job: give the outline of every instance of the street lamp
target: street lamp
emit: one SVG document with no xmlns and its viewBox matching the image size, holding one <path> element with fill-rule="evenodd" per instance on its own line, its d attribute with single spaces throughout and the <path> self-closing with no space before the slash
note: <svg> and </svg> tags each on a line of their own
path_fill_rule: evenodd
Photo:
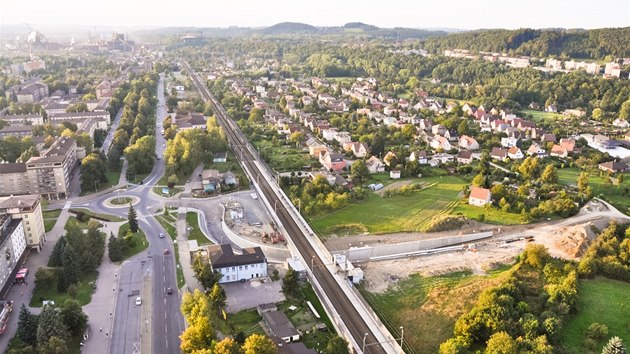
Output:
<svg viewBox="0 0 630 354">
<path fill-rule="evenodd" d="M 366 353 L 365 352 L 366 339 L 368 335 L 367 331 L 364 335 L 363 339 L 362 348 L 362 353 Z"/>
<path fill-rule="evenodd" d="M 311 269 L 313 273 L 314 271 L 314 263 L 315 255 L 312 255 L 311 262 Z"/>
<path fill-rule="evenodd" d="M 401 331 L 401 335 L 400 342 L 401 340 L 400 346 L 401 344 L 401 349 L 402 351 L 404 336 L 404 327 L 402 326 L 399 327 Z M 403 352 L 404 354 L 404 349 Z"/>
</svg>

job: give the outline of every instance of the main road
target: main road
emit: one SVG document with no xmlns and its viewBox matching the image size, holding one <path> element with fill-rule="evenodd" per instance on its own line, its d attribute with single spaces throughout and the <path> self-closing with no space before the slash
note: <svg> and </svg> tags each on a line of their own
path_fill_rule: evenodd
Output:
<svg viewBox="0 0 630 354">
<path fill-rule="evenodd" d="M 378 329 L 372 329 L 345 293 L 335 278 L 328 270 L 326 266 L 331 260 L 322 260 L 307 238 L 312 236 L 304 232 L 286 208 L 278 208 L 275 213 L 304 260 L 312 260 L 306 262 L 316 279 L 320 283 L 325 295 L 337 312 L 353 338 L 354 345 L 357 351 L 367 353 L 390 353 L 395 352 L 395 344 L 387 340 L 381 341 L 377 338 L 383 338 L 382 333 L 377 333 Z M 251 181 L 257 181 L 263 195 L 268 201 L 270 205 L 283 204 L 277 193 L 277 185 L 266 178 L 259 179 L 259 176 L 267 176 L 269 171 L 263 171 L 262 163 L 258 160 L 258 156 L 252 152 L 245 138 L 228 116 L 224 109 L 209 91 L 203 81 L 193 72 L 188 64 L 183 62 L 194 83 L 204 99 L 212 104 L 219 123 L 222 125 L 227 134 L 231 148 L 249 173 Z"/>
</svg>

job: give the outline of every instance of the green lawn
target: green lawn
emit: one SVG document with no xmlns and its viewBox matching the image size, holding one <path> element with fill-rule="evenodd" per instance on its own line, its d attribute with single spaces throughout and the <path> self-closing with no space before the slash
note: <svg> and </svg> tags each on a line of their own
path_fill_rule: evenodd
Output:
<svg viewBox="0 0 630 354">
<path fill-rule="evenodd" d="M 121 170 L 112 171 L 108 170 L 106 174 L 107 181 L 102 183 L 98 186 L 97 191 L 99 190 L 103 190 L 109 188 L 118 184 L 120 177 Z M 90 188 L 86 190 L 82 189 L 80 195 L 82 196 L 95 192 L 91 185 Z"/>
<path fill-rule="evenodd" d="M 165 195 L 162 192 L 162 191 L 164 187 L 153 187 L 153 192 L 158 195 L 166 197 L 171 197 L 183 191 L 185 189 L 179 187 L 169 188 L 169 193 Z"/>
<path fill-rule="evenodd" d="M 185 284 L 185 280 L 182 267 L 181 266 L 179 258 L 178 246 L 175 242 L 173 245 L 175 255 L 176 265 L 176 272 L 178 287 L 179 288 L 181 289 Z"/>
<path fill-rule="evenodd" d="M 170 237 L 174 240 L 177 238 L 177 233 L 176 228 L 174 225 L 175 221 L 163 215 L 157 215 L 156 218 L 158 221 L 166 231 Z"/>
<path fill-rule="evenodd" d="M 70 209 L 71 214 L 72 213 L 83 212 L 83 213 L 92 217 L 106 221 L 113 222 L 119 222 L 127 220 L 120 217 L 119 217 L 107 214 L 103 214 L 94 212 L 88 209 L 82 208 L 74 208 Z"/>
<path fill-rule="evenodd" d="M 582 344 L 584 333 L 590 324 L 596 322 L 607 325 L 609 330 L 608 337 L 617 336 L 621 337 L 628 346 L 630 342 L 630 283 L 602 278 L 598 278 L 590 280 L 580 280 L 578 313 L 567 321 L 561 333 L 560 340 L 568 353 L 584 353 L 584 348 Z M 601 342 L 600 349 L 606 342 Z"/>
<path fill-rule="evenodd" d="M 56 210 L 51 210 L 43 211 L 43 218 L 44 222 L 45 232 L 47 232 L 51 231 L 54 227 L 58 218 L 61 213 L 61 209 L 54 209 Z"/>
<path fill-rule="evenodd" d="M 209 244 L 210 242 L 206 236 L 204 235 L 199 226 L 198 219 L 198 214 L 195 212 L 186 212 L 186 219 L 187 227 L 191 228 L 188 236 L 188 240 L 197 240 L 198 245 Z"/>
<path fill-rule="evenodd" d="M 600 177 L 599 171 L 590 173 L 589 183 L 593 191 L 593 196 L 602 198 L 624 213 L 630 215 L 630 193 L 627 191 L 630 190 L 630 174 L 625 174 L 623 182 L 619 185 L 606 184 L 604 178 Z M 577 185 L 577 179 L 581 171 L 577 168 L 566 168 L 564 169 L 559 169 L 558 172 L 560 183 L 564 185 Z"/>
<path fill-rule="evenodd" d="M 369 193 L 367 198 L 360 202 L 354 203 L 344 209 L 325 215 L 311 218 L 311 224 L 321 236 L 328 236 L 345 225 L 354 232 L 363 230 L 372 233 L 384 233 L 414 231 L 421 231 L 434 216 L 450 213 L 458 202 L 458 193 L 462 191 L 465 183 L 461 178 L 453 176 L 442 176 L 438 177 L 425 177 L 414 180 L 430 187 L 414 193 L 409 196 L 395 196 L 388 198 L 384 198 L 375 193 Z"/>
<path fill-rule="evenodd" d="M 132 239 L 133 243 L 133 247 L 127 248 L 125 253 L 123 255 L 123 260 L 131 257 L 137 254 L 142 251 L 148 247 L 148 243 L 145 235 L 142 230 L 138 230 L 138 232 L 133 234 Z M 126 234 L 129 229 L 129 224 L 125 222 L 119 229 L 118 238 L 124 238 Z"/>
<path fill-rule="evenodd" d="M 516 225 L 525 223 L 521 218 L 520 213 L 505 212 L 499 209 L 493 207 L 488 209 L 481 207 L 474 206 L 461 202 L 453 209 L 452 214 L 456 214 L 460 213 L 470 219 L 477 220 L 481 214 L 485 215 L 484 223 L 503 225 Z"/>
<path fill-rule="evenodd" d="M 566 119 L 567 117 L 562 115 L 562 114 L 557 113 L 547 112 L 535 110 L 524 110 L 521 112 L 525 115 L 531 114 L 535 122 L 548 121 L 553 121 Z"/>
<path fill-rule="evenodd" d="M 359 286 L 359 290 L 395 338 L 400 336 L 400 326 L 404 327 L 405 333 L 412 333 L 409 336 L 405 335 L 405 348 L 407 352 L 422 353 L 436 353 L 440 343 L 453 336 L 454 324 L 461 315 L 468 312 L 475 304 L 479 295 L 484 289 L 499 284 L 505 277 L 503 276 L 510 267 L 502 267 L 486 276 L 476 276 L 466 272 L 455 273 L 443 276 L 431 277 L 424 277 L 416 273 L 408 278 L 400 281 L 383 293 L 371 293 Z"/>
<path fill-rule="evenodd" d="M 305 166 L 315 163 L 308 153 L 290 146 L 273 146 L 271 141 L 266 140 L 256 141 L 255 144 L 258 150 L 261 151 L 261 155 L 265 154 L 265 160 L 269 165 L 270 167 L 279 172 L 301 170 Z"/>
<path fill-rule="evenodd" d="M 42 307 L 42 300 L 53 300 L 57 306 L 60 306 L 71 296 L 67 293 L 59 293 L 57 290 L 56 282 L 50 286 L 36 286 L 31 299 L 29 306 L 34 307 Z M 90 303 L 92 294 L 94 290 L 92 285 L 98 276 L 98 272 L 81 275 L 78 285 L 78 291 L 75 299 L 82 305 Z"/>
</svg>

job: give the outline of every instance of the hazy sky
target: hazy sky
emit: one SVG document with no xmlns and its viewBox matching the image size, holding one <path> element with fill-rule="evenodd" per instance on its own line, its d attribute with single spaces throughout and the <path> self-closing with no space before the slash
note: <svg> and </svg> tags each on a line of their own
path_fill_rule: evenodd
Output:
<svg viewBox="0 0 630 354">
<path fill-rule="evenodd" d="M 412 27 L 416 28 L 437 27 L 467 29 L 490 28 L 519 28 L 523 27 L 542 28 L 550 27 L 581 28 L 621 27 L 630 26 L 630 0 L 437 0 L 433 1 L 417 0 L 365 0 L 361 1 L 335 0 L 168 0 L 98 0 L 94 1 L 80 0 L 0 0 L 0 23 L 11 24 L 27 23 L 32 24 L 70 24 L 93 25 L 134 26 L 260 27 L 286 21 L 309 23 L 318 26 L 338 26 L 348 22 L 359 21 L 383 27 Z"/>
</svg>

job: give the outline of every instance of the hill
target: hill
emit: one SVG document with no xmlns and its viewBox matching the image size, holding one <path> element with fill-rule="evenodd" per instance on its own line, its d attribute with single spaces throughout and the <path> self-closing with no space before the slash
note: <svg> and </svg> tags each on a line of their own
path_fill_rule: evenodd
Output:
<svg viewBox="0 0 630 354">
<path fill-rule="evenodd" d="M 302 23 L 290 22 L 282 22 L 266 28 L 259 30 L 258 33 L 270 35 L 285 34 L 293 34 L 298 33 L 302 34 L 307 33 L 316 33 L 320 31 L 314 26 Z"/>
<path fill-rule="evenodd" d="M 376 30 L 380 29 L 376 26 L 367 24 L 360 22 L 349 22 L 351 23 L 347 23 L 342 27 L 345 29 L 360 29 L 366 31 Z"/>
<path fill-rule="evenodd" d="M 589 30 L 575 29 L 555 29 L 481 30 L 453 33 L 446 36 L 430 38 L 425 41 L 425 49 L 435 53 L 440 53 L 447 49 L 465 49 L 473 51 L 510 52 L 514 54 L 545 57 L 552 56 L 579 58 L 602 59 L 609 55 L 615 57 L 630 57 L 630 27 L 624 28 L 610 28 Z"/>
</svg>

